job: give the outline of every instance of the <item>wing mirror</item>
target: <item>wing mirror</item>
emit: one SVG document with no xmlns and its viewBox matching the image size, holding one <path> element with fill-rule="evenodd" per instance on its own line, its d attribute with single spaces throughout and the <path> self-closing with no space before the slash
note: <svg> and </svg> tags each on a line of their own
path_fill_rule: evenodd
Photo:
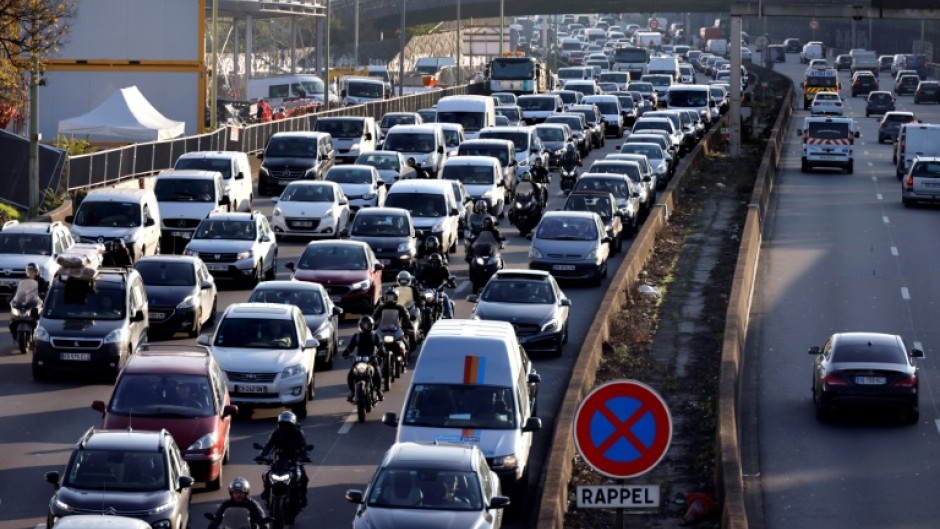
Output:
<svg viewBox="0 0 940 529">
<path fill-rule="evenodd" d="M 197 344 L 200 345 L 206 346 L 210 346 L 210 339 L 209 335 L 205 334 L 201 335 L 197 338 Z"/>
<path fill-rule="evenodd" d="M 537 431 L 541 429 L 542 425 L 540 418 L 535 417 L 531 417 L 527 419 L 522 429 L 522 432 L 533 432 Z"/>
<path fill-rule="evenodd" d="M 816 346 L 813 346 L 809 348 L 808 353 L 812 355 L 816 355 L 820 354 L 820 347 Z"/>
<path fill-rule="evenodd" d="M 382 423 L 388 426 L 397 427 L 399 422 L 397 417 L 394 412 L 386 412 L 382 418 Z"/>
</svg>

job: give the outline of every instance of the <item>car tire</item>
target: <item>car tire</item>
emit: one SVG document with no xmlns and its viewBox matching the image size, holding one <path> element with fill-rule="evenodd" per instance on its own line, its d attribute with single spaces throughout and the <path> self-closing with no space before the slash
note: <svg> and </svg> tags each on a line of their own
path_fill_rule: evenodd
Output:
<svg viewBox="0 0 940 529">
<path fill-rule="evenodd" d="M 810 169 L 810 167 L 806 159 L 801 160 L 801 172 L 804 173 L 808 173 Z"/>
<path fill-rule="evenodd" d="M 850 174 L 850 175 L 854 173 L 854 162 L 850 161 L 846 167 L 845 166 L 845 170 L 846 174 Z"/>
<path fill-rule="evenodd" d="M 212 492 L 220 490 L 224 476 L 223 468 L 220 464 L 219 473 L 216 479 L 206 482 L 206 491 Z"/>
<path fill-rule="evenodd" d="M 831 418 L 831 411 L 814 396 L 814 400 L 815 414 L 817 421 L 822 422 L 828 422 Z"/>
<path fill-rule="evenodd" d="M 867 111 L 865 115 L 867 119 L 869 116 L 870 118 L 870 113 L 868 112 Z"/>
<path fill-rule="evenodd" d="M 291 404 L 290 409 L 296 416 L 298 420 L 302 420 L 306 418 L 308 414 L 307 411 L 307 401 L 305 396 L 299 403 Z"/>
<path fill-rule="evenodd" d="M 228 465 L 231 459 L 230 440 L 230 433 L 226 437 L 223 456 L 222 461 L 222 465 Z"/>
<path fill-rule="evenodd" d="M 260 283 L 262 279 L 263 261 L 259 261 L 250 277 L 247 280 L 248 286 L 253 287 Z"/>
<path fill-rule="evenodd" d="M 316 394 L 315 387 L 316 379 L 315 370 L 311 375 L 309 383 L 305 393 L 305 399 L 312 402 L 315 398 Z"/>
<path fill-rule="evenodd" d="M 38 366 L 34 361 L 32 364 L 32 378 L 36 381 L 43 381 L 48 380 L 49 376 L 47 371 L 42 367 Z"/>
<path fill-rule="evenodd" d="M 217 302 L 218 304 L 217 297 L 214 299 L 209 318 L 206 321 L 204 325 L 210 325 L 214 324 L 216 320 L 217 308 Z"/>
<path fill-rule="evenodd" d="M 617 234 L 616 238 L 614 242 L 614 253 L 617 254 L 621 253 L 623 245 L 623 233 L 621 229 L 621 232 Z"/>
<path fill-rule="evenodd" d="M 902 204 L 905 208 L 909 208 L 913 207 L 913 201 L 910 200 L 905 198 L 902 198 Z"/>
<path fill-rule="evenodd" d="M 920 416 L 919 409 L 915 406 L 910 406 L 912 407 L 902 409 L 900 415 L 901 422 L 908 425 L 916 425 L 919 421 Z"/>
<path fill-rule="evenodd" d="M 448 253 L 451 254 L 456 254 L 458 245 L 457 243 L 457 239 L 456 236 L 454 240 L 448 249 Z"/>
</svg>

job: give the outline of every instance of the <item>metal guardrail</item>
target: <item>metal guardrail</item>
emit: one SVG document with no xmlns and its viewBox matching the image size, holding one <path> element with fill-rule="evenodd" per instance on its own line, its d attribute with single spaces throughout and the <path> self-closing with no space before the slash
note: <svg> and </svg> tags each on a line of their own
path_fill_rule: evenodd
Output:
<svg viewBox="0 0 940 529">
<path fill-rule="evenodd" d="M 231 150 L 255 153 L 263 150 L 270 137 L 277 132 L 311 130 L 318 117 L 335 116 L 371 116 L 378 120 L 387 112 L 413 111 L 434 106 L 442 96 L 482 93 L 484 82 L 425 92 L 411 95 L 268 122 L 237 127 L 227 127 L 208 133 L 163 141 L 134 144 L 118 148 L 99 151 L 94 153 L 69 157 L 66 163 L 67 191 L 112 184 L 128 179 L 152 175 L 172 167 L 178 157 L 185 153 L 206 150 Z"/>
</svg>

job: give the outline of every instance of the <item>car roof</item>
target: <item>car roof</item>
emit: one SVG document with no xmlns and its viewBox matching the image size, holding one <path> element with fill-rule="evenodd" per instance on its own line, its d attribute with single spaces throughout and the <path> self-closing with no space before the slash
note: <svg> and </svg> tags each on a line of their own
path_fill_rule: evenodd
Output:
<svg viewBox="0 0 940 529">
<path fill-rule="evenodd" d="M 136 263 L 145 262 L 186 262 L 195 265 L 200 260 L 198 257 L 185 255 L 161 254 L 156 255 L 146 256 L 140 258 Z"/>
<path fill-rule="evenodd" d="M 318 138 L 324 136 L 329 136 L 329 133 L 324 132 L 306 131 L 286 131 L 284 132 L 278 132 L 272 135 L 271 139 L 283 137 L 312 138 L 311 139 Z"/>
<path fill-rule="evenodd" d="M 53 227 L 64 227 L 64 225 L 59 222 L 54 223 L 46 222 L 30 222 L 8 221 L 3 224 L 2 232 L 10 233 L 21 233 L 40 234 L 51 233 Z"/>
<path fill-rule="evenodd" d="M 388 134 L 399 134 L 422 133 L 433 133 L 439 130 L 443 131 L 437 123 L 424 123 L 422 124 L 415 124 L 405 125 L 403 124 L 395 125 L 389 130 Z"/>
<path fill-rule="evenodd" d="M 492 146 L 506 146 L 508 143 L 514 150 L 514 144 L 512 140 L 497 138 L 478 138 L 476 139 L 469 139 L 461 143 L 460 146 L 483 146 L 487 145 Z"/>
<path fill-rule="evenodd" d="M 163 437 L 167 433 L 163 431 L 109 430 L 98 430 L 91 428 L 82 438 L 79 442 L 79 447 L 83 449 L 106 450 L 145 451 L 162 452 L 164 446 Z"/>
<path fill-rule="evenodd" d="M 305 248 L 310 248 L 316 246 L 331 246 L 354 247 L 362 249 L 368 248 L 368 244 L 362 241 L 346 240 L 337 240 L 314 240 L 309 242 Z M 365 208 L 364 211 L 372 208 Z"/>
<path fill-rule="evenodd" d="M 207 347 L 196 345 L 152 345 L 148 344 L 143 346 L 128 359 L 122 371 L 122 377 L 127 373 L 134 373 L 202 375 L 206 375 L 213 360 Z"/>
<path fill-rule="evenodd" d="M 565 218 L 569 218 L 573 217 L 578 218 L 588 218 L 593 219 L 597 214 L 593 212 L 563 210 L 561 211 L 550 211 L 545 213 L 542 218 L 560 217 Z M 606 177 L 617 178 L 619 175 L 593 175 L 597 177 Z"/>
<path fill-rule="evenodd" d="M 320 283 L 305 281 L 281 280 L 262 281 L 251 291 L 281 290 L 283 289 L 295 291 L 313 291 L 322 293 L 325 289 Z M 367 208 L 362 211 L 370 210 L 374 208 Z"/>
<path fill-rule="evenodd" d="M 104 188 L 102 189 L 94 189 L 88 192 L 88 193 L 83 201 L 124 201 L 130 199 L 134 201 L 138 201 L 147 196 L 152 192 L 148 190 L 123 188 Z"/>
<path fill-rule="evenodd" d="M 470 165 L 484 165 L 491 166 L 498 165 L 499 161 L 491 156 L 467 155 L 449 157 L 445 162 L 444 166 L 461 165 L 465 166 Z"/>
<path fill-rule="evenodd" d="M 296 308 L 294 305 L 279 304 L 273 303 L 243 302 L 230 304 L 223 317 L 229 317 L 233 316 L 242 317 L 247 317 L 253 319 L 282 319 L 289 318 Z"/>
<path fill-rule="evenodd" d="M 891 334 L 871 332 L 846 332 L 833 335 L 833 339 L 841 345 L 862 345 L 868 343 L 875 345 L 889 346 L 903 344 L 900 336 Z"/>
<path fill-rule="evenodd" d="M 543 270 L 517 269 L 503 269 L 497 271 L 493 278 L 494 280 L 507 279 L 505 280 L 514 279 L 537 280 L 545 281 L 549 281 L 552 275 L 548 272 Z M 606 193 L 596 193 L 601 195 Z"/>
<path fill-rule="evenodd" d="M 382 463 L 382 468 L 403 469 L 414 469 L 459 470 L 470 471 L 475 469 L 475 462 L 473 456 L 475 446 L 470 445 L 443 443 L 419 443 L 406 442 L 393 444 Z"/>
<path fill-rule="evenodd" d="M 227 212 L 224 211 L 220 212 L 211 212 L 205 219 L 238 221 L 253 221 L 257 212 Z"/>
<path fill-rule="evenodd" d="M 394 207 L 368 207 L 360 209 L 357 213 L 357 218 L 361 216 L 388 215 L 410 216 L 410 212 L 406 209 Z"/>
</svg>

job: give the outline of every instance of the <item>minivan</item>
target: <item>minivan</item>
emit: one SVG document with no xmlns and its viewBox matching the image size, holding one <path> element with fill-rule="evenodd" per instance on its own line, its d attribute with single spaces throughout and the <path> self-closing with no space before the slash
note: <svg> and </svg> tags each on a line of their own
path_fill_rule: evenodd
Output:
<svg viewBox="0 0 940 529">
<path fill-rule="evenodd" d="M 536 417 L 536 400 L 540 378 L 524 349 L 520 346 L 512 324 L 502 321 L 460 320 L 439 320 L 428 333 L 418 359 L 402 410 L 400 419 L 393 411 L 383 415 L 383 424 L 397 427 L 396 442 L 451 442 L 477 445 L 483 452 L 490 467 L 499 477 L 502 489 L 517 500 L 524 491 L 528 470 L 533 433 L 541 428 L 541 420 Z"/>
<path fill-rule="evenodd" d="M 500 162 L 494 158 L 487 156 L 459 156 L 450 159 L 445 163 L 442 173 L 442 180 L 457 180 L 462 182 L 469 196 L 476 202 L 482 200 L 486 202 L 490 215 L 500 217 L 506 202 L 507 194 Z"/>
<path fill-rule="evenodd" d="M 229 208 L 233 211 L 252 211 L 253 201 L 253 187 L 251 167 L 246 153 L 238 151 L 197 151 L 183 154 L 179 157 L 174 165 L 173 169 L 190 169 L 210 171 L 217 171 L 222 174 L 226 192 L 230 201 Z"/>
<path fill-rule="evenodd" d="M 257 155 L 262 161 L 258 178 L 258 193 L 265 195 L 277 195 L 291 182 L 302 179 L 313 180 L 322 180 L 326 173 L 335 164 L 335 152 L 330 133 L 299 131 L 297 132 L 279 132 L 271 136 L 263 152 Z"/>
<path fill-rule="evenodd" d="M 461 204 L 457 203 L 451 183 L 433 179 L 398 180 L 389 190 L 386 199 L 385 206 L 405 209 L 409 211 L 415 227 L 416 236 L 422 244 L 430 236 L 435 236 L 440 242 L 442 249 L 452 254 L 456 252 L 459 233 L 458 229 Z"/>
<path fill-rule="evenodd" d="M 385 137 L 383 145 L 384 150 L 401 152 L 406 158 L 414 158 L 417 164 L 429 173 L 430 178 L 437 178 L 441 167 L 448 157 L 443 130 L 439 124 L 420 124 L 418 125 L 396 125 L 389 130 Z"/>
<path fill-rule="evenodd" d="M 66 217 L 66 222 L 71 223 L 71 232 L 76 242 L 106 244 L 116 239 L 123 239 L 133 261 L 145 255 L 160 254 L 161 227 L 159 206 L 154 192 L 149 190 L 112 188 L 103 188 L 90 191 L 82 201 L 74 215 Z"/>
<path fill-rule="evenodd" d="M 176 253 L 177 248 L 181 251 L 192 236 L 201 220 L 212 213 L 229 211 L 230 207 L 229 197 L 226 193 L 221 173 L 214 171 L 190 170 L 166 170 L 157 175 L 153 190 L 156 195 L 162 223 L 161 232 L 161 247 L 164 252 Z"/>
<path fill-rule="evenodd" d="M 348 163 L 354 163 L 361 153 L 377 150 L 377 140 L 380 134 L 376 121 L 373 117 L 350 116 L 319 117 L 314 125 L 314 131 L 326 133 L 330 135 L 335 153 L 335 159 L 337 164 Z"/>
<path fill-rule="evenodd" d="M 476 140 L 467 140 L 460 145 L 457 151 L 458 157 L 467 156 L 486 156 L 494 158 L 499 162 L 502 171 L 504 187 L 508 188 L 512 186 L 515 179 L 515 173 L 517 165 L 514 145 L 512 141 L 504 139 L 478 139 Z"/>
<path fill-rule="evenodd" d="M 543 167 L 548 168 L 548 155 L 533 127 L 494 127 L 480 130 L 480 139 L 502 139 L 512 141 L 514 145 L 515 158 L 518 165 L 517 176 L 521 176 L 521 172 L 529 170 L 536 159 L 541 159 Z"/>
</svg>

